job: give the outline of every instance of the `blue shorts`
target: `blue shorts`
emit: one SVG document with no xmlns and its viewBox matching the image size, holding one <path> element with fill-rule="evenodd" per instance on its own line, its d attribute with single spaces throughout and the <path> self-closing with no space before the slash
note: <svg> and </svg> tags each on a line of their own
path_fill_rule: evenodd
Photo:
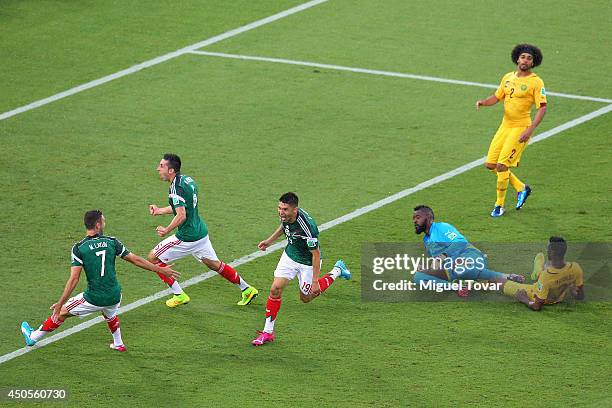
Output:
<svg viewBox="0 0 612 408">
<path fill-rule="evenodd" d="M 478 280 L 480 274 L 483 270 L 488 269 L 487 257 L 481 252 L 474 248 L 470 248 L 460 254 L 461 255 L 453 259 L 453 267 L 445 269 L 451 282 L 458 280 Z"/>
</svg>

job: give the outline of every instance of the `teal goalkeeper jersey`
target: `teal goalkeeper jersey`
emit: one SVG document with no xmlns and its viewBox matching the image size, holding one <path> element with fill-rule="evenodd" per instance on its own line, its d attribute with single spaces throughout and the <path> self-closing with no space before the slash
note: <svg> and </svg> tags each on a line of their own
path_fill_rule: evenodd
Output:
<svg viewBox="0 0 612 408">
<path fill-rule="evenodd" d="M 298 263 L 311 266 L 312 264 L 312 252 L 310 251 L 320 247 L 318 239 L 319 233 L 315 220 L 304 210 L 299 207 L 297 217 L 295 222 L 291 223 L 282 223 L 282 227 L 287 239 L 288 244 L 285 249 L 285 253 L 293 260 Z"/>
<path fill-rule="evenodd" d="M 186 211 L 186 219 L 178 228 L 176 236 L 180 241 L 192 242 L 200 240 L 208 235 L 207 225 L 198 213 L 198 188 L 194 180 L 188 176 L 177 174 L 170 185 L 169 192 L 169 202 L 173 212 L 176 216 L 176 207 L 184 207 Z"/>
<path fill-rule="evenodd" d="M 124 259 L 130 252 L 118 239 L 111 237 L 97 234 L 93 236 L 88 236 L 79 242 L 73 245 L 71 253 L 71 266 L 81 266 L 85 272 L 87 280 L 87 287 L 83 295 L 86 301 L 97 306 L 109 306 L 119 303 L 121 296 L 121 288 L 116 277 L 115 260 L 118 255 Z"/>
</svg>

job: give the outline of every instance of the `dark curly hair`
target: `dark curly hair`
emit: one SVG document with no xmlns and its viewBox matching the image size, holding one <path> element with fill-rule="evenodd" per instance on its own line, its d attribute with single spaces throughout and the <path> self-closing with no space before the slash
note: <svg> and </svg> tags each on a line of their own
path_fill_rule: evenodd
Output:
<svg viewBox="0 0 612 408">
<path fill-rule="evenodd" d="M 542 63 L 543 57 L 541 50 L 537 47 L 533 45 L 529 44 L 517 44 L 513 49 L 511 53 L 511 57 L 514 64 L 518 64 L 517 63 L 519 56 L 523 53 L 527 53 L 533 56 L 533 67 L 537 67 Z"/>
</svg>

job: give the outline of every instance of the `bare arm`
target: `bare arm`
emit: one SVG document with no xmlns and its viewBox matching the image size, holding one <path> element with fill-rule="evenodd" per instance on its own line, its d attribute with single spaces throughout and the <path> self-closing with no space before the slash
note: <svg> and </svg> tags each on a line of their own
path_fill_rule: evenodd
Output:
<svg viewBox="0 0 612 408">
<path fill-rule="evenodd" d="M 447 257 L 445 254 L 441 254 L 435 257 L 436 261 L 439 260 L 439 268 L 435 268 L 437 262 L 433 263 L 434 268 L 425 268 L 414 272 L 421 272 L 433 276 L 446 280 L 449 280 L 449 277 L 446 271 L 442 266 L 444 262 Z"/>
<path fill-rule="evenodd" d="M 131 253 L 126 256 L 123 259 L 131 263 L 140 268 L 154 272 L 160 273 L 168 277 L 177 278 L 180 276 L 180 273 L 171 269 L 170 267 L 161 267 L 157 265 L 153 264 L 145 259 L 135 254 Z"/>
<path fill-rule="evenodd" d="M 497 97 L 494 94 L 485 99 L 477 100 L 475 105 L 477 110 L 478 109 L 482 106 L 490 106 L 495 105 L 499 101 Z"/>
<path fill-rule="evenodd" d="M 536 296 L 535 295 L 535 300 L 530 300 L 529 296 L 528 296 L 526 291 L 521 289 L 517 291 L 515 296 L 519 302 L 520 302 L 526 305 L 532 310 L 535 311 L 540 311 L 544 303 L 544 301 Z"/>
<path fill-rule="evenodd" d="M 57 320 L 60 314 L 61 307 L 64 305 L 77 285 L 79 281 L 82 268 L 81 266 L 72 266 L 70 272 L 70 276 L 66 284 L 63 292 L 58 301 L 50 307 L 53 311 L 52 318 L 53 320 Z"/>
<path fill-rule="evenodd" d="M 258 245 L 258 248 L 263 251 L 264 251 L 281 236 L 283 231 L 282 226 L 283 225 L 279 225 L 276 230 L 272 233 L 272 235 L 265 240 L 260 242 Z"/>
<path fill-rule="evenodd" d="M 158 215 L 173 214 L 172 207 L 170 206 L 160 208 L 153 204 L 151 204 L 150 206 L 149 204 L 149 209 L 150 215 L 156 216 Z"/>
<path fill-rule="evenodd" d="M 584 286 L 575 287 L 575 286 L 571 288 L 571 293 L 573 298 L 577 300 L 584 300 L 585 296 L 584 291 Z"/>
<path fill-rule="evenodd" d="M 176 207 L 176 214 L 170 223 L 167 227 L 159 226 L 156 229 L 158 235 L 162 237 L 166 235 L 173 230 L 182 224 L 186 219 L 186 211 L 185 207 Z"/>
<path fill-rule="evenodd" d="M 318 281 L 319 280 L 321 263 L 321 258 L 320 247 L 310 251 L 312 255 L 312 260 L 313 274 L 312 279 L 311 290 L 310 294 L 314 296 L 320 294 L 320 289 Z"/>
<path fill-rule="evenodd" d="M 543 119 L 545 115 L 547 110 L 547 104 L 542 104 L 538 110 L 534 119 L 532 123 L 520 136 L 519 141 L 521 143 L 527 142 L 531 136 L 536 127 L 540 124 Z"/>
</svg>

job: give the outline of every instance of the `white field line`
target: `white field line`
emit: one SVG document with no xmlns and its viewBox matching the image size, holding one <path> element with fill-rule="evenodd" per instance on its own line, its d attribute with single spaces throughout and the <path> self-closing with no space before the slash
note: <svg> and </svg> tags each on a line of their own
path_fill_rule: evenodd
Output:
<svg viewBox="0 0 612 408">
<path fill-rule="evenodd" d="M 412 79 L 451 84 L 480 87 L 494 89 L 498 87 L 497 85 L 466 81 L 443 78 L 411 74 L 369 69 L 319 63 L 278 58 L 273 58 L 222 53 L 193 50 L 187 53 L 206 56 L 219 57 L 234 59 L 268 62 L 311 67 L 325 69 L 344 71 L 374 75 Z M 583 100 L 606 103 L 612 103 L 612 99 L 608 99 L 602 98 L 561 93 L 547 91 L 547 95 L 565 98 Z"/>
<path fill-rule="evenodd" d="M 423 182 L 413 187 L 404 190 L 356 210 L 323 224 L 318 228 L 321 232 L 375 210 L 386 205 L 466 172 L 484 163 L 485 156 L 455 169 Z M 46 338 L 33 347 L 24 347 L 0 357 L 0 364 L 4 363 L 17 357 L 81 331 L 103 321 L 102 317 L 96 317 Z M 533 137 L 530 144 L 541 141 L 612 111 L 612 104 L 605 107 L 570 121 Z M 280 242 L 270 246 L 266 252 L 257 251 L 240 258 L 230 263 L 234 268 L 256 259 L 265 256 L 282 248 L 287 244 L 284 242 Z M 166 289 L 121 307 L 119 311 L 120 314 L 152 302 L 170 294 L 170 290 Z M 189 287 L 217 275 L 216 272 L 208 271 L 181 283 L 183 287 Z"/>
<path fill-rule="evenodd" d="M 328 1 L 329 0 L 313 0 L 297 6 L 218 35 L 191 45 L 141 63 L 115 73 L 86 83 L 48 97 L 0 114 L 0 121 L 42 106 L 95 87 L 161 63 L 178 57 L 192 51 L 221 41 L 276 21 Z"/>
</svg>

